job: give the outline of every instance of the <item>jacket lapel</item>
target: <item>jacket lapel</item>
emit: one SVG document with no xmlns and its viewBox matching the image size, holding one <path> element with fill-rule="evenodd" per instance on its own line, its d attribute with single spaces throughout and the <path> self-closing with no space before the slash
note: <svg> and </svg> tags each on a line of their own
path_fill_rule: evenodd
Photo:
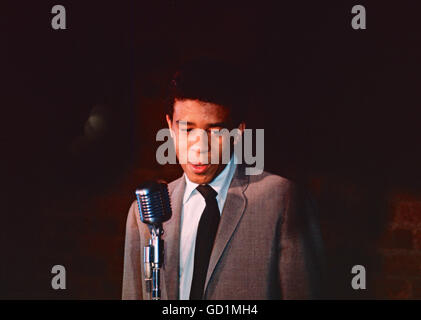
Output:
<svg viewBox="0 0 421 320">
<path fill-rule="evenodd" d="M 164 233 L 162 237 L 164 241 L 164 251 L 165 249 L 164 258 L 164 279 L 167 295 L 167 299 L 171 300 L 175 300 L 179 298 L 179 263 L 180 241 L 180 227 L 182 203 L 185 186 L 185 180 L 183 177 L 175 187 L 171 195 L 172 218 L 170 220 L 163 224 Z"/>
<path fill-rule="evenodd" d="M 207 276 L 205 284 L 205 292 L 210 279 L 217 264 L 224 250 L 236 228 L 245 210 L 247 200 L 244 194 L 244 192 L 248 185 L 249 181 L 249 177 L 245 173 L 245 167 L 242 165 L 238 165 L 230 186 L 222 213 L 221 218 L 217 232 L 214 245 L 210 259 Z"/>
</svg>

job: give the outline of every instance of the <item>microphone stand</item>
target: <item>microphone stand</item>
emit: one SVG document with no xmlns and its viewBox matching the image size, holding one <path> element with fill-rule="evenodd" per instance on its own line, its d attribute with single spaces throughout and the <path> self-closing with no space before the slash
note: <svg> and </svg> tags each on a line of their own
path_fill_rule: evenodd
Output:
<svg viewBox="0 0 421 320">
<path fill-rule="evenodd" d="M 160 270 L 163 265 L 163 240 L 160 238 L 163 233 L 162 225 L 157 225 L 153 224 L 151 230 L 151 238 L 148 245 L 144 247 L 144 258 L 146 291 L 148 292 L 149 298 L 152 290 L 152 300 L 161 300 L 160 274 Z"/>
</svg>

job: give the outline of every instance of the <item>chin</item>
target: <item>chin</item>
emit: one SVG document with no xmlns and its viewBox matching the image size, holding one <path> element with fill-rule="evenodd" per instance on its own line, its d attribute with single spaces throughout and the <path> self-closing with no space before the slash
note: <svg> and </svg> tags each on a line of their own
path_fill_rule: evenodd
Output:
<svg viewBox="0 0 421 320">
<path fill-rule="evenodd" d="M 192 174 L 188 174 L 188 179 L 194 183 L 199 184 L 206 184 L 212 181 L 213 179 L 213 177 L 212 176 L 202 175 Z"/>
</svg>

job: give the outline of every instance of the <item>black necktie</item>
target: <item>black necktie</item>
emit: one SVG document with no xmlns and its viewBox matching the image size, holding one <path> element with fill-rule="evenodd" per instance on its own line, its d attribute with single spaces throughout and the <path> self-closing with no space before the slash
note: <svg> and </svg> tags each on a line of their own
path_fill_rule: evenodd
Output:
<svg viewBox="0 0 421 320">
<path fill-rule="evenodd" d="M 196 189 L 199 191 L 206 201 L 206 206 L 201 216 L 198 227 L 196 239 L 195 250 L 193 275 L 190 296 L 190 300 L 198 300 L 202 299 L 207 272 L 214 241 L 220 218 L 220 214 L 217 201 L 216 199 L 217 193 L 213 188 L 208 185 L 199 185 Z"/>
</svg>

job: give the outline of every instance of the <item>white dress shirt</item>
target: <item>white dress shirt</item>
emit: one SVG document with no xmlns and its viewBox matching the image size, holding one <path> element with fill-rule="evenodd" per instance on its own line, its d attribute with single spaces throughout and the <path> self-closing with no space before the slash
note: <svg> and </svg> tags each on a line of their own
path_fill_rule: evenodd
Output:
<svg viewBox="0 0 421 320">
<path fill-rule="evenodd" d="M 180 281 L 179 294 L 180 300 L 189 300 L 194 264 L 195 245 L 198 226 L 200 219 L 206 205 L 205 200 L 201 194 L 196 190 L 197 184 L 190 181 L 185 173 L 184 175 L 186 183 L 181 214 L 180 254 L 180 272 L 179 277 Z M 219 175 L 209 184 L 218 194 L 216 198 L 221 215 L 224 206 L 230 184 L 236 168 L 233 155 L 230 161 Z"/>
</svg>

